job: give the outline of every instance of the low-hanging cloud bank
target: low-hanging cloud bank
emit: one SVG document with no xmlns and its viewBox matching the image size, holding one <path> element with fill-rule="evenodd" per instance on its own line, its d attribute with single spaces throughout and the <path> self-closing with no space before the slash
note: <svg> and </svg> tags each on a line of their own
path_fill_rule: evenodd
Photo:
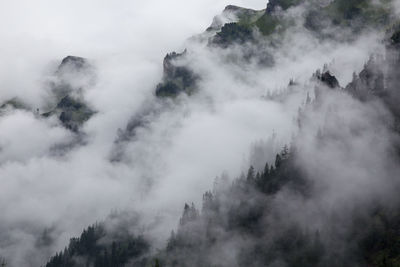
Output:
<svg viewBox="0 0 400 267">
<path fill-rule="evenodd" d="M 124 129 L 133 114 L 141 109 L 141 103 L 151 98 L 155 86 L 161 75 L 161 58 L 171 50 L 179 49 L 186 38 L 206 28 L 215 14 L 219 13 L 226 4 L 245 4 L 224 1 L 186 2 L 176 1 L 165 3 L 161 1 L 103 3 L 88 1 L 84 3 L 40 1 L 35 4 L 28 1 L 11 1 L 0 8 L 3 21 L 0 31 L 4 37 L 0 50 L 4 59 L 0 65 L 1 101 L 17 96 L 35 107 L 43 107 L 48 93 L 44 88 L 46 81 L 52 76 L 59 59 L 69 54 L 76 54 L 90 58 L 97 70 L 97 83 L 84 92 L 84 99 L 98 111 L 84 126 L 83 130 L 87 135 L 86 142 L 61 155 L 54 155 L 51 148 L 61 143 L 68 142 L 71 134 L 55 121 L 42 120 L 27 112 L 19 111 L 4 114 L 0 120 L 1 134 L 0 169 L 1 229 L 0 254 L 13 266 L 40 266 L 50 255 L 63 248 L 70 237 L 79 233 L 83 227 L 105 217 L 113 209 L 140 211 L 149 223 L 157 215 L 162 218 L 162 224 L 155 227 L 153 235 L 159 234 L 158 245 L 162 246 L 166 236 L 177 223 L 176 217 L 185 201 L 200 202 L 200 194 L 209 188 L 215 176 L 227 169 L 232 176 L 239 174 L 248 163 L 248 151 L 251 144 L 277 133 L 281 144 L 290 142 L 295 126 L 294 119 L 311 86 L 302 88 L 283 101 L 266 100 L 261 97 L 285 87 L 291 78 L 306 84 L 312 73 L 327 62 L 342 84 L 349 82 L 353 71 L 360 71 L 369 54 L 383 48 L 379 42 L 379 34 L 372 32 L 363 35 L 353 43 L 320 42 L 305 31 L 295 32 L 284 42 L 284 46 L 272 51 L 277 59 L 275 68 L 261 68 L 253 64 L 235 64 L 228 60 L 230 54 L 244 53 L 239 46 L 224 50 L 206 48 L 203 43 L 188 41 L 190 67 L 202 76 L 199 94 L 190 99 L 183 96 L 179 103 L 149 119 L 149 123 L 137 131 L 135 138 L 125 146 L 127 158 L 122 164 L 109 161 L 119 127 Z M 37 245 L 45 228 L 49 230 L 52 241 L 49 245 Z M 18 3 L 33 11 L 24 20 L 14 21 L 22 11 Z M 265 1 L 253 1 L 254 7 L 265 8 Z M 331 157 L 342 157 L 339 151 Z"/>
<path fill-rule="evenodd" d="M 181 45 L 185 39 L 207 27 L 212 17 L 231 1 L 196 2 L 178 1 L 167 2 L 159 1 L 121 1 L 114 3 L 91 1 L 63 1 L 56 3 L 49 1 L 2 1 L 1 6 L 1 22 L 0 31 L 2 35 L 0 73 L 0 102 L 17 97 L 36 109 L 46 106 L 48 98 L 47 82 L 62 58 L 68 55 L 75 55 L 87 57 L 96 65 L 99 79 L 95 87 L 85 91 L 85 98 L 98 112 L 87 124 L 85 130 L 90 137 L 86 146 L 76 148 L 66 155 L 60 157 L 51 152 L 54 146 L 70 142 L 73 137 L 55 121 L 43 121 L 28 112 L 20 111 L 3 114 L 1 121 L 2 132 L 1 151 L 1 213 L 2 237 L 0 253 L 13 266 L 38 266 L 56 251 L 64 247 L 70 237 L 79 233 L 83 227 L 97 220 L 101 220 L 114 208 L 123 209 L 134 205 L 143 198 L 140 193 L 143 186 L 141 176 L 145 167 L 115 166 L 108 161 L 108 155 L 118 129 L 124 127 L 137 106 L 145 96 L 150 94 L 161 73 L 161 62 L 164 54 Z M 51 231 L 54 242 L 50 249 L 38 246 L 36 242 L 46 228 L 57 230 Z M 253 6 L 262 9 L 265 5 L 264 1 L 251 1 Z"/>
</svg>

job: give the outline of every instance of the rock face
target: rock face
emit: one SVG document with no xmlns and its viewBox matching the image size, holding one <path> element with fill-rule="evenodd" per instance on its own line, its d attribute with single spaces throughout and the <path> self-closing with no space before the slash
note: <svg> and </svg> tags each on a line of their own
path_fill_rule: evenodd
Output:
<svg viewBox="0 0 400 267">
<path fill-rule="evenodd" d="M 400 214 L 380 207 L 375 203 L 355 209 L 351 218 L 346 216 L 344 224 L 340 224 L 341 216 L 335 212 L 328 218 L 336 223 L 321 236 L 319 230 L 308 232 L 294 226 L 285 216 L 294 210 L 295 205 L 283 214 L 281 205 L 276 206 L 276 210 L 271 209 L 276 198 L 283 197 L 293 189 L 296 199 L 307 200 L 313 197 L 313 186 L 296 157 L 297 150 L 290 151 L 286 148 L 276 156 L 275 164 L 266 165 L 263 172 L 255 174 L 254 168 L 250 167 L 247 177 L 237 179 L 228 190 L 221 189 L 223 195 L 207 192 L 203 196 L 203 208 L 200 214 L 195 207 L 185 204 L 176 235 L 173 231 L 166 247 L 155 254 L 147 253 L 147 249 L 130 255 L 132 248 L 140 247 L 138 242 L 130 246 L 121 238 L 115 240 L 117 245 L 106 246 L 98 240 L 93 230 L 88 231 L 91 242 L 86 242 L 86 233 L 79 239 L 73 239 L 67 251 L 54 256 L 47 266 L 74 266 L 66 260 L 75 256 L 89 259 L 87 266 L 97 259 L 99 266 L 121 266 L 124 262 L 110 263 L 119 254 L 124 259 L 131 257 L 130 262 L 132 266 L 178 266 L 216 266 L 214 249 L 224 248 L 222 252 L 216 255 L 223 260 L 217 266 L 233 266 L 223 261 L 227 248 L 233 244 L 236 246 L 228 254 L 239 252 L 235 261 L 240 266 L 347 266 L 351 262 L 358 266 L 396 266 L 399 261 L 399 236 Z M 334 74 L 326 69 L 322 73 L 318 71 L 313 78 L 317 89 L 337 94 L 347 93 L 363 101 L 380 99 L 399 119 L 400 49 L 400 31 L 396 31 L 390 38 L 391 45 L 386 59 L 373 57 L 359 74 L 355 74 L 352 82 L 343 89 Z M 170 53 L 164 59 L 164 78 L 155 91 L 158 98 L 175 97 L 182 93 L 191 94 L 196 87 L 197 76 L 186 66 L 187 52 L 179 53 Z M 221 46 L 248 41 L 250 37 L 242 34 L 255 25 L 267 25 L 269 20 L 280 12 L 301 1 L 270 0 L 261 24 L 227 23 L 216 36 L 225 38 Z M 67 126 L 81 119 L 74 114 L 85 113 L 85 103 L 67 94 L 58 103 L 56 107 L 60 120 Z M 163 111 L 162 107 L 158 109 L 151 105 L 162 101 L 146 103 L 145 108 L 132 119 L 120 140 L 129 140 L 136 128 L 142 127 Z M 348 21 L 364 12 L 366 1 L 338 0 L 328 2 L 328 8 L 320 12 L 324 17 L 327 10 L 332 11 L 348 3 L 348 11 L 342 18 L 332 15 L 338 24 Z M 324 136 L 323 131 L 318 131 L 316 139 L 330 138 L 335 139 L 341 137 L 333 130 L 333 136 Z M 307 108 L 318 110 L 318 104 L 311 106 L 313 100 L 307 94 Z M 336 243 L 336 237 L 346 244 L 351 243 L 348 249 L 332 244 Z M 242 12 L 241 8 L 234 6 L 228 6 L 225 12 Z M 264 28 L 263 33 L 275 32 L 275 28 Z M 325 248 L 323 241 L 327 238 L 334 237 Z M 355 134 L 360 135 L 358 127 L 350 127 L 349 131 L 357 130 Z M 301 211 L 304 201 L 296 201 Z M 318 24 L 320 16 L 309 22 Z M 296 87 L 296 83 L 291 79 L 289 87 Z M 79 249 L 82 243 L 88 245 L 83 249 Z M 136 265 L 134 260 L 144 260 Z M 328 162 L 326 167 L 330 167 L 332 162 Z M 111 261 L 107 249 L 111 251 Z M 118 155 L 112 159 L 118 161 Z M 81 120 L 88 120 L 89 115 Z M 314 100 L 318 100 L 317 92 Z M 327 213 L 323 210 L 323 216 Z"/>
<path fill-rule="evenodd" d="M 263 45 L 269 44 L 271 46 L 277 45 L 277 41 L 286 33 L 293 23 L 287 17 L 280 15 L 288 9 L 303 4 L 307 7 L 302 14 L 305 19 L 303 26 L 319 39 L 342 39 L 351 40 L 362 31 L 372 27 L 379 29 L 388 24 L 388 19 L 390 15 L 390 4 L 385 1 L 353 0 L 337 0 L 333 1 L 327 0 L 312 1 L 300 0 L 270 0 L 265 10 L 253 10 L 231 5 L 227 6 L 221 15 L 214 18 L 213 23 L 199 39 L 208 41 L 209 46 L 225 49 L 237 45 L 249 44 L 241 53 L 240 64 L 248 62 L 256 62 L 264 67 L 274 66 L 274 57 Z M 164 60 L 164 76 L 161 82 L 156 88 L 155 93 L 157 97 L 175 97 L 183 92 L 191 95 L 196 89 L 196 80 L 200 78 L 185 63 L 187 52 L 179 53 L 174 52 L 166 56 Z M 331 77 L 329 73 L 324 73 L 319 79 L 330 88 L 340 87 L 336 77 Z M 342 27 L 348 29 L 344 35 L 339 36 L 333 31 L 329 31 L 333 27 Z M 395 45 L 400 43 L 400 33 L 392 36 L 392 41 Z"/>
<path fill-rule="evenodd" d="M 218 45 L 218 46 L 226 48 L 227 47 L 231 44 L 233 43 L 242 44 L 246 42 L 254 40 L 253 39 L 253 32 L 251 28 L 241 25 L 237 23 L 228 23 L 223 26 L 220 32 L 218 32 L 212 41 L 212 44 Z"/>
<path fill-rule="evenodd" d="M 95 112 L 88 106 L 83 97 L 83 90 L 92 85 L 95 76 L 93 68 L 86 58 L 71 56 L 67 56 L 60 63 L 55 74 L 56 80 L 51 84 L 51 88 L 56 100 L 56 106 L 49 111 L 42 114 L 42 116 L 47 117 L 54 115 L 56 115 L 65 127 L 75 132 L 79 131 L 80 126 L 89 119 Z"/>
<path fill-rule="evenodd" d="M 91 109 L 85 101 L 83 95 L 83 91 L 88 87 L 92 85 L 95 77 L 93 68 L 85 58 L 73 56 L 66 56 L 58 66 L 51 80 L 48 85 L 51 99 L 48 100 L 51 104 L 47 107 L 43 113 L 39 113 L 39 109 L 27 106 L 20 98 L 13 98 L 0 105 L 0 113 L 7 109 L 21 109 L 32 112 L 44 118 L 52 116 L 57 116 L 63 126 L 72 131 L 77 132 L 84 123 L 91 118 L 95 111 Z"/>
<path fill-rule="evenodd" d="M 163 79 L 161 83 L 157 86 L 155 95 L 158 97 L 175 97 L 179 94 L 183 92 L 189 94 L 189 95 L 195 91 L 196 87 L 195 83 L 198 78 L 188 67 L 182 66 L 178 64 L 178 62 L 184 60 L 187 52 L 185 51 L 181 53 L 174 52 L 167 55 L 164 59 L 163 66 L 164 70 Z"/>
<path fill-rule="evenodd" d="M 216 32 L 221 30 L 221 29 L 226 23 L 239 22 L 242 24 L 249 24 L 254 22 L 264 14 L 265 10 L 255 10 L 241 7 L 233 5 L 228 5 L 223 11 L 221 15 L 214 17 L 213 21 L 210 27 L 207 28 L 206 32 L 212 32 L 212 31 Z"/>
<path fill-rule="evenodd" d="M 303 4 L 307 4 L 307 8 L 304 12 L 304 26 L 320 39 L 354 39 L 354 36 L 371 27 L 380 28 L 388 23 L 390 15 L 390 5 L 383 1 L 379 2 L 364 0 L 338 0 L 332 1 L 326 0 L 314 1 L 298 0 L 270 0 L 265 10 L 253 10 L 231 5 L 227 6 L 221 15 L 214 18 L 213 23 L 199 39 L 208 40 L 208 45 L 225 49 L 235 45 L 249 44 L 249 48 L 245 49 L 241 62 L 256 62 L 265 67 L 274 66 L 274 56 L 261 47 L 270 41 L 270 45 L 276 45 L 276 40 L 288 30 L 293 23 L 280 14 L 290 8 Z M 164 76 L 161 82 L 156 88 L 155 93 L 157 97 L 175 97 L 183 92 L 191 95 L 196 89 L 196 80 L 200 78 L 184 63 L 187 52 L 173 53 L 167 55 L 164 60 Z M 328 73 L 324 73 L 320 80 L 331 88 L 339 87 L 338 81 Z M 326 30 L 334 27 L 344 27 L 349 30 L 345 36 L 338 36 L 332 31 Z M 396 44 L 400 43 L 400 32 L 396 35 L 393 35 L 392 42 Z M 259 38 L 259 32 L 265 39 Z"/>
<path fill-rule="evenodd" d="M 77 99 L 68 95 L 63 97 L 57 105 L 56 108 L 51 111 L 42 114 L 43 117 L 48 117 L 54 115 L 58 116 L 59 119 L 64 126 L 64 127 L 78 133 L 80 127 L 85 122 L 90 119 L 95 112 L 90 108 L 87 105 L 83 100 Z"/>
<path fill-rule="evenodd" d="M 72 93 L 76 94 L 76 93 L 80 94 L 82 92 L 79 92 L 92 85 L 95 83 L 96 77 L 94 68 L 87 59 L 81 57 L 71 56 L 67 56 L 62 60 L 54 74 L 54 78 L 50 85 L 51 90 L 54 95 L 59 99 L 60 99 L 66 95 Z"/>
<path fill-rule="evenodd" d="M 78 70 L 80 70 L 91 67 L 90 66 L 90 65 L 85 58 L 74 56 L 68 56 L 64 58 L 58 68 L 58 71 L 62 71 L 67 68 Z"/>
<path fill-rule="evenodd" d="M 331 75 L 329 71 L 326 71 L 321 75 L 320 80 L 329 87 L 333 89 L 339 87 L 339 83 L 335 76 Z"/>
<path fill-rule="evenodd" d="M 329 70 L 326 70 L 321 73 L 319 69 L 313 76 L 315 80 L 316 79 L 326 86 L 331 89 L 339 88 L 340 87 L 339 83 L 337 79 L 334 75 L 331 74 Z"/>
</svg>

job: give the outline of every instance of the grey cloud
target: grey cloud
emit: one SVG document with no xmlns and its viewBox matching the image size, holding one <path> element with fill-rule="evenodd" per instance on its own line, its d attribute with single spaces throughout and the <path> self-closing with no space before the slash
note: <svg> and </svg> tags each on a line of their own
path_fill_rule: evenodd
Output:
<svg viewBox="0 0 400 267">
<path fill-rule="evenodd" d="M 119 1 L 115 3 L 91 1 L 82 2 L 18 1 L 2 3 L 6 8 L 0 14 L 5 25 L 15 24 L 14 31 L 2 25 L 0 32 L 5 35 L 0 51 L 4 59 L 0 65 L 0 100 L 17 96 L 33 106 L 44 107 L 47 92 L 44 88 L 47 79 L 53 75 L 56 60 L 70 54 L 80 55 L 91 59 L 96 68 L 96 85 L 82 92 L 84 99 L 98 112 L 81 128 L 88 138 L 61 157 L 55 157 L 50 150 L 73 137 L 53 119 L 43 120 L 26 111 L 9 112 L 0 118 L 0 162 L 0 201 L 2 233 L 7 233 L 0 245 L 0 254 L 8 259 L 12 266 L 39 266 L 50 256 L 64 247 L 70 237 L 79 234 L 83 227 L 106 218 L 113 208 L 138 212 L 143 220 L 155 224 L 148 231 L 158 246 L 163 246 L 170 230 L 176 227 L 177 219 L 183 202 L 201 203 L 200 194 L 210 188 L 216 175 L 225 170 L 233 177 L 238 175 L 250 161 L 260 169 L 263 163 L 253 161 L 254 153 L 264 154 L 270 136 L 275 132 L 279 138 L 277 146 L 291 141 L 297 127 L 295 119 L 307 93 L 313 93 L 314 83 L 308 80 L 314 71 L 326 63 L 343 85 L 351 81 L 351 72 L 361 70 L 370 53 L 383 49 L 379 41 L 380 33 L 370 32 L 349 43 L 325 42 L 317 39 L 300 26 L 288 34 L 280 47 L 273 47 L 266 43 L 232 47 L 228 49 L 209 48 L 206 41 L 191 39 L 184 44 L 189 52 L 185 64 L 202 77 L 199 83 L 199 93 L 190 97 L 182 95 L 175 102 L 166 104 L 154 99 L 154 89 L 161 76 L 161 58 L 171 50 L 182 48 L 185 39 L 208 27 L 212 17 L 223 9 L 228 1 L 173 1 Z M 391 133 L 376 125 L 387 112 L 379 104 L 366 106 L 340 94 L 332 93 L 331 103 L 323 103 L 319 112 L 312 113 L 297 141 L 303 152 L 301 159 L 310 172 L 322 174 L 326 162 L 332 162 L 330 176 L 319 185 L 330 187 L 327 196 L 321 196 L 322 205 L 328 205 L 340 198 L 354 198 L 354 187 L 361 186 L 368 192 L 382 194 L 385 188 L 375 191 L 377 183 L 370 175 L 383 173 L 388 180 L 394 173 L 383 170 L 382 159 L 368 153 L 366 147 L 374 149 L 392 166 L 387 150 Z M 142 112 L 143 102 L 155 112 L 146 112 L 145 124 L 139 124 L 134 137 L 123 143 L 123 161 L 117 162 L 109 161 L 120 129 L 125 129 L 133 115 Z M 261 48 L 274 55 L 274 67 L 263 67 L 252 61 L 244 63 L 232 55 L 245 55 Z M 288 98 L 280 100 L 264 98 L 269 92 L 282 94 L 291 78 L 299 83 Z M 329 153 L 317 147 L 316 135 L 319 129 L 327 133 Z M 41 232 L 52 228 L 50 246 L 37 246 Z M 236 240 L 231 240 L 223 253 L 234 262 L 231 250 L 239 251 Z M 33 10 L 26 18 L 16 21 L 21 10 L 20 5 Z M 337 133 L 336 123 L 342 123 L 349 131 Z M 251 1 L 255 7 L 265 8 L 265 1 Z M 289 211 L 297 199 L 284 203 Z M 302 10 L 293 10 L 291 16 L 299 17 Z M 79 84 L 88 77 L 84 75 L 73 82 Z M 364 173 L 372 164 L 376 167 L 372 173 Z M 349 186 L 345 183 L 352 177 L 358 178 Z M 329 114 L 331 106 L 341 113 Z M 341 189 L 342 195 L 333 194 L 335 189 Z M 254 142 L 259 142 L 254 150 L 249 149 Z M 322 207 L 309 207 L 310 213 Z M 239 1 L 230 4 L 250 4 Z"/>
</svg>

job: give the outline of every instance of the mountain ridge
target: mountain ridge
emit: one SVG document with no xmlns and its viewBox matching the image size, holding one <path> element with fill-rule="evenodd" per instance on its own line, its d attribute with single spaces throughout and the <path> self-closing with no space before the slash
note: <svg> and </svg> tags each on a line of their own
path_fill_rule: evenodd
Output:
<svg viewBox="0 0 400 267">
<path fill-rule="evenodd" d="M 325 183 L 317 183 L 309 169 L 303 166 L 305 159 L 299 156 L 305 148 L 295 139 L 315 138 L 315 146 L 320 150 L 328 149 L 331 142 L 337 147 L 350 146 L 341 138 L 349 132 L 354 135 L 357 142 L 370 128 L 364 116 L 348 124 L 338 119 L 339 126 L 332 121 L 341 116 L 334 114 L 346 105 L 353 106 L 371 105 L 372 113 L 377 116 L 382 128 L 394 130 L 394 134 L 399 135 L 398 84 L 400 55 L 399 42 L 399 29 L 394 26 L 384 41 L 389 57 L 372 56 L 359 73 L 355 73 L 351 82 L 341 85 L 334 72 L 327 66 L 315 73 L 310 79 L 315 92 L 311 99 L 309 90 L 303 106 L 299 107 L 298 121 L 299 131 L 292 144 L 284 147 L 276 156 L 274 162 L 267 162 L 263 170 L 257 170 L 250 166 L 248 172 L 230 182 L 224 177 L 215 182 L 213 190 L 204 193 L 201 212 L 192 204 L 184 203 L 182 215 L 163 248 L 139 255 L 140 263 L 134 259 L 112 264 L 109 260 L 111 247 L 106 247 L 96 255 L 62 253 L 52 257 L 45 267 L 65 266 L 64 258 L 69 261 L 75 257 L 84 258 L 86 265 L 98 267 L 123 266 L 326 266 L 399 266 L 400 252 L 398 245 L 400 238 L 400 226 L 399 199 L 395 198 L 390 206 L 379 193 L 361 200 L 348 203 L 327 203 L 331 210 L 319 202 L 331 201 L 322 197 L 330 193 Z M 280 36 L 286 29 L 282 31 L 276 28 L 281 21 L 275 20 L 281 14 L 308 1 L 269 1 L 261 17 L 249 24 L 237 22 L 226 22 L 218 31 L 216 26 L 206 31 L 217 31 L 206 45 L 212 49 L 229 49 L 232 45 L 241 47 L 260 40 L 254 39 L 249 27 L 257 26 L 263 36 L 268 38 L 272 35 Z M 327 3 L 323 10 L 334 27 L 350 28 L 356 36 L 361 28 L 378 25 L 378 29 L 391 28 L 396 22 L 385 22 L 386 10 L 375 11 L 383 16 L 382 20 L 375 21 L 376 14 L 366 15 L 371 7 L 369 1 L 349 1 L 338 0 Z M 161 83 L 156 87 L 155 94 L 159 101 L 178 101 L 182 94 L 190 97 L 197 93 L 193 89 L 198 78 L 184 62 L 188 51 L 181 53 L 170 53 L 164 59 L 164 76 Z M 334 35 L 323 33 L 325 25 L 317 25 L 308 17 L 303 26 L 322 39 L 331 39 Z M 325 124 L 314 132 L 308 132 L 313 123 L 313 116 L 321 115 L 326 116 Z M 400 156 L 399 143 L 393 142 L 394 151 L 390 150 L 391 159 L 398 164 Z M 394 118 L 394 123 L 379 111 L 380 105 L 386 107 Z M 228 6 L 224 11 L 254 12 L 235 6 Z M 307 218 L 310 214 L 301 215 L 301 211 L 309 205 L 314 218 Z M 143 126 L 139 117 L 128 131 Z M 323 166 L 323 174 L 329 177 L 330 166 Z M 318 154 L 305 160 L 319 163 Z M 395 189 L 399 186 L 395 176 L 390 181 Z M 301 86 L 294 81 L 290 81 L 288 88 Z M 369 110 L 362 109 L 361 115 L 371 115 Z M 372 20 L 371 25 L 361 25 L 360 21 L 366 22 Z M 312 220 L 323 220 L 321 226 Z M 95 257 L 104 258 L 100 264 Z M 341 14 L 329 13 L 334 9 Z M 315 15 L 312 9 L 307 16 Z M 212 39 L 219 35 L 220 41 Z M 291 199 L 285 203 L 284 198 Z M 93 247 L 99 246 L 95 241 Z M 373 135 L 373 140 L 379 138 Z M 382 65 L 387 71 L 383 72 Z"/>
</svg>

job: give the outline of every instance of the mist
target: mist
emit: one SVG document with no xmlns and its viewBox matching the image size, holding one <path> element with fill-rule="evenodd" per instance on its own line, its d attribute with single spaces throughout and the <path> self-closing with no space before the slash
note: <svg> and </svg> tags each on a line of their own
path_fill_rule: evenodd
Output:
<svg viewBox="0 0 400 267">
<path fill-rule="evenodd" d="M 45 110 L 53 104 L 48 83 L 57 79 L 55 72 L 62 59 L 69 55 L 86 57 L 93 66 L 95 79 L 66 79 L 84 88 L 82 96 L 95 113 L 83 126 L 80 136 L 69 131 L 54 117 L 45 120 L 29 110 L 5 110 L 0 119 L 0 255 L 12 266 L 41 266 L 56 252 L 62 250 L 72 236 L 77 236 L 87 225 L 104 220 L 112 213 L 131 213 L 141 219 L 129 226 L 137 231 L 142 225 L 156 248 L 164 247 L 171 229 L 176 228 L 183 204 L 187 202 L 201 203 L 201 194 L 212 187 L 215 177 L 224 173 L 232 178 L 237 177 L 252 164 L 260 171 L 267 161 L 271 162 L 285 144 L 295 143 L 302 150 L 299 159 L 321 190 L 321 206 L 315 207 L 311 202 L 305 204 L 305 214 L 292 217 L 305 225 L 310 224 L 308 215 L 326 207 L 335 208 L 355 198 L 360 202 L 387 195 L 394 190 L 392 180 L 398 170 L 397 162 L 391 160 L 390 145 L 397 137 L 386 128 L 392 118 L 380 103 L 364 104 L 335 92 L 324 98 L 318 109 L 309 112 L 302 129 L 298 128 L 297 117 L 308 93 L 314 98 L 315 81 L 311 79 L 314 72 L 326 64 L 343 87 L 352 81 L 352 72 L 359 73 L 372 53 L 384 53 L 383 34 L 373 30 L 364 32 L 351 42 L 318 39 L 303 28 L 303 6 L 291 9 L 287 14 L 299 24 L 286 36 L 279 47 L 261 42 L 260 46 L 275 57 L 274 67 L 260 66 L 257 62 L 241 60 L 241 55 L 258 49 L 250 44 L 223 49 L 209 46 L 200 38 L 189 38 L 203 32 L 228 4 L 263 10 L 267 3 L 259 0 L 245 1 L 179 1 L 56 1 L 19 1 L 3 1 L 0 5 L 0 57 L 0 103 L 16 97 L 33 109 Z M 188 50 L 187 56 L 181 63 L 201 76 L 198 93 L 192 96 L 182 95 L 174 100 L 159 101 L 155 98 L 154 91 L 163 74 L 162 61 L 167 52 Z M 146 122 L 120 147 L 116 146 L 118 133 L 125 130 L 134 116 L 143 110 L 144 104 L 155 110 L 146 117 Z M 322 128 L 329 137 L 322 151 L 316 136 Z M 289 201 L 283 196 L 275 201 L 291 210 L 297 200 Z M 297 82 L 292 92 L 280 100 L 279 95 L 285 95 L 290 80 Z M 124 152 L 118 162 L 109 158 L 116 150 Z M 329 220 L 326 216 L 314 222 L 316 230 Z M 337 122 L 350 131 L 337 132 Z M 341 111 L 331 115 L 330 109 Z M 43 243 L 44 232 L 49 239 Z M 366 133 L 357 136 L 358 130 Z M 368 154 L 373 149 L 377 154 Z"/>
</svg>

